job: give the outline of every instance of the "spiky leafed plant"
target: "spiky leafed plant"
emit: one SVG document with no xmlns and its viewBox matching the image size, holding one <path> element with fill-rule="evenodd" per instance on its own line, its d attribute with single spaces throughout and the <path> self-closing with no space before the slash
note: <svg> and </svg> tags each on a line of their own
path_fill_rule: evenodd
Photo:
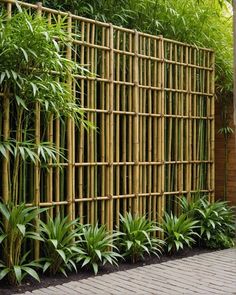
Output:
<svg viewBox="0 0 236 295">
<path fill-rule="evenodd" d="M 121 234 L 119 240 L 119 246 L 124 257 L 130 259 L 133 263 L 137 262 L 140 258 L 144 259 L 144 254 L 149 254 L 147 255 L 153 254 L 158 256 L 161 253 L 164 242 L 154 236 L 155 232 L 156 234 L 160 231 L 162 231 L 155 222 L 149 220 L 144 216 L 132 215 L 130 212 L 123 216 L 120 214 L 120 230 Z"/>
<path fill-rule="evenodd" d="M 195 243 L 196 242 L 195 238 L 198 237 L 197 228 L 198 228 L 197 223 L 199 222 L 188 217 L 184 214 L 182 214 L 178 217 L 173 215 L 174 214 L 169 214 L 166 212 L 163 219 L 162 226 L 163 229 L 165 234 L 165 240 L 167 248 L 167 252 L 172 253 L 176 252 L 182 249 L 186 246 L 191 247 L 191 245 Z"/>
<path fill-rule="evenodd" d="M 47 222 L 40 221 L 40 235 L 44 243 L 42 248 L 43 250 L 43 272 L 49 271 L 51 274 L 55 274 L 61 271 L 66 277 L 67 275 L 66 270 L 72 271 L 73 268 L 77 272 L 77 268 L 75 263 L 78 255 L 83 253 L 78 246 L 79 230 L 76 226 L 79 220 L 70 221 L 68 217 L 62 218 L 59 214 L 55 219 L 49 218 Z"/>
<path fill-rule="evenodd" d="M 41 238 L 37 232 L 32 224 L 33 221 L 40 212 L 45 211 L 34 207 L 28 207 L 24 204 L 18 205 L 20 206 L 15 206 L 11 203 L 7 204 L 0 203 L 0 212 L 1 216 L 0 229 L 0 247 L 2 251 L 2 255 L 0 265 L 0 280 L 7 276 L 8 280 L 11 284 L 20 284 L 25 276 L 29 275 L 39 281 L 39 277 L 35 269 L 40 267 L 39 263 L 29 258 L 30 251 L 24 253 L 24 246 L 26 241 L 35 240 L 41 240 Z"/>
<path fill-rule="evenodd" d="M 117 265 L 118 258 L 122 257 L 118 252 L 117 248 L 114 244 L 117 239 L 118 233 L 112 233 L 114 234 L 109 233 L 104 225 L 100 226 L 96 225 L 83 225 L 79 227 L 80 233 L 79 240 L 78 244 L 83 253 L 78 255 L 77 262 L 81 262 L 83 267 L 87 265 L 91 267 L 96 275 L 99 269 L 99 265 L 103 265 L 107 263 Z"/>
</svg>

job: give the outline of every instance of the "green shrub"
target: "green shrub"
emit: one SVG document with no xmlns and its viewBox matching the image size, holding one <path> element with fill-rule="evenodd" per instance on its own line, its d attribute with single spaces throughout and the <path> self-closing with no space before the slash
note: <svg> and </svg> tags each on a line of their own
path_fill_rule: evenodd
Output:
<svg viewBox="0 0 236 295">
<path fill-rule="evenodd" d="M 179 217 L 175 216 L 171 213 L 172 214 L 165 213 L 163 220 L 162 227 L 164 231 L 165 235 L 165 241 L 167 245 L 167 252 L 174 252 L 178 251 L 186 246 L 191 247 L 191 245 L 195 243 L 195 237 L 198 236 L 197 231 L 196 233 L 197 225 L 196 227 L 197 222 L 183 214 L 182 213 Z"/>
<path fill-rule="evenodd" d="M 116 241 L 118 234 L 116 233 L 111 234 L 107 231 L 105 226 L 99 227 L 97 223 L 95 226 L 91 225 L 85 225 L 80 227 L 79 246 L 81 250 L 81 254 L 77 257 L 77 262 L 81 262 L 83 267 L 87 265 L 93 268 L 94 273 L 97 274 L 98 270 L 99 264 L 103 265 L 108 262 L 108 263 L 117 265 L 118 258 L 122 256 L 116 251 L 118 251 L 117 247 L 113 243 Z"/>
<path fill-rule="evenodd" d="M 153 234 L 161 230 L 155 222 L 147 220 L 145 216 L 140 216 L 136 215 L 134 216 L 130 213 L 128 213 L 124 216 L 120 215 L 120 230 L 121 234 L 119 240 L 119 246 L 123 254 L 123 257 L 130 258 L 133 263 L 137 262 L 140 258 L 144 259 L 144 254 L 146 253 L 150 255 L 152 253 L 156 255 L 161 254 L 163 244 L 163 241 L 153 236 Z"/>
<path fill-rule="evenodd" d="M 62 218 L 59 214 L 55 219 L 49 218 L 47 224 L 40 220 L 40 234 L 44 242 L 43 249 L 43 254 L 44 256 L 42 260 L 44 263 L 43 272 L 49 271 L 51 274 L 55 274 L 58 272 L 62 272 L 66 277 L 67 275 L 66 270 L 72 271 L 73 268 L 77 272 L 75 261 L 78 255 L 82 253 L 77 245 L 79 243 L 76 240 L 79 236 L 78 232 L 79 230 L 76 226 L 79 220 L 69 221 L 68 217 Z"/>
<path fill-rule="evenodd" d="M 35 207 L 28 207 L 23 203 L 18 206 L 14 206 L 12 203 L 8 204 L 0 203 L 0 211 L 3 217 L 0 222 L 0 239 L 2 254 L 0 265 L 0 280 L 6 276 L 10 284 L 20 284 L 24 277 L 28 275 L 39 281 L 39 277 L 35 269 L 36 268 L 40 267 L 40 264 L 32 260 L 30 262 L 28 257 L 31 251 L 24 252 L 24 246 L 26 241 L 33 240 L 41 240 L 39 234 L 35 232 L 35 229 L 31 222 L 37 217 L 39 213 L 43 211 Z"/>
<path fill-rule="evenodd" d="M 227 202 L 217 201 L 213 203 L 209 202 L 206 197 L 203 197 L 191 202 L 187 205 L 187 201 L 184 197 L 180 202 L 183 211 L 190 216 L 195 220 L 198 221 L 200 238 L 199 243 L 204 246 L 211 248 L 226 248 L 230 247 L 234 245 L 235 225 L 235 217 L 233 207 L 229 207 Z"/>
</svg>

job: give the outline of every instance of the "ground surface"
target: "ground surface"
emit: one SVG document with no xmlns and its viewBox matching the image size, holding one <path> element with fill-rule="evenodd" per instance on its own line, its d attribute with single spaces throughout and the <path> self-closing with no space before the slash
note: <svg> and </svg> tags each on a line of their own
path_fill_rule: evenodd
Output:
<svg viewBox="0 0 236 295">
<path fill-rule="evenodd" d="M 122 271 L 115 272 L 94 277 L 90 277 L 77 281 L 73 281 L 32 291 L 28 291 L 21 294 L 27 294 L 44 295 L 48 294 L 67 295 L 79 294 L 83 295 L 88 294 L 105 294 L 138 294 L 142 295 L 149 294 L 165 295 L 192 294 L 201 294 L 205 295 L 212 294 L 220 294 L 229 295 L 236 294 L 236 248 L 230 249 L 196 255 L 175 260 L 171 260 L 157 264 L 152 264 Z"/>
</svg>

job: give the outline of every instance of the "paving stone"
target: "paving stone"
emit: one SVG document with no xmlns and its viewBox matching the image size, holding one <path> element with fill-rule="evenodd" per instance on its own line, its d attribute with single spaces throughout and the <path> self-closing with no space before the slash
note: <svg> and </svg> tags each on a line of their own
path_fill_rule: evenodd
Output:
<svg viewBox="0 0 236 295">
<path fill-rule="evenodd" d="M 236 295 L 236 248 L 197 255 L 190 257 L 166 262 L 154 265 L 148 265 L 125 271 L 120 271 L 77 281 L 74 281 L 60 285 L 40 289 L 22 294 L 47 295 L 53 294 L 60 295 L 91 295 L 95 294 L 106 295 L 130 295 L 134 294 L 141 295 L 151 294 L 156 295 L 179 295 L 183 294 L 190 295 L 198 294 L 207 295 L 215 295 L 219 294 L 228 295 Z"/>
</svg>

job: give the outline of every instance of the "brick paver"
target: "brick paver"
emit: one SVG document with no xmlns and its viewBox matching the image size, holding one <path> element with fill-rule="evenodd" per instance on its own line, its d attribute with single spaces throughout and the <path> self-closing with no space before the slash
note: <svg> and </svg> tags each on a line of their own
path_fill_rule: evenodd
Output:
<svg viewBox="0 0 236 295">
<path fill-rule="evenodd" d="M 44 295 L 48 294 L 63 295 L 75 295 L 73 294 L 90 295 L 96 294 L 105 295 L 113 295 L 120 294 L 124 295 L 135 294 L 146 295 L 144 294 L 167 295 L 172 295 L 185 294 L 189 295 L 196 294 L 209 295 L 211 294 L 236 295 L 236 248 L 198 255 L 191 257 L 170 261 L 160 264 L 149 265 L 125 271 L 121 271 L 71 282 L 60 285 L 40 289 L 24 293 L 25 294 Z"/>
</svg>

